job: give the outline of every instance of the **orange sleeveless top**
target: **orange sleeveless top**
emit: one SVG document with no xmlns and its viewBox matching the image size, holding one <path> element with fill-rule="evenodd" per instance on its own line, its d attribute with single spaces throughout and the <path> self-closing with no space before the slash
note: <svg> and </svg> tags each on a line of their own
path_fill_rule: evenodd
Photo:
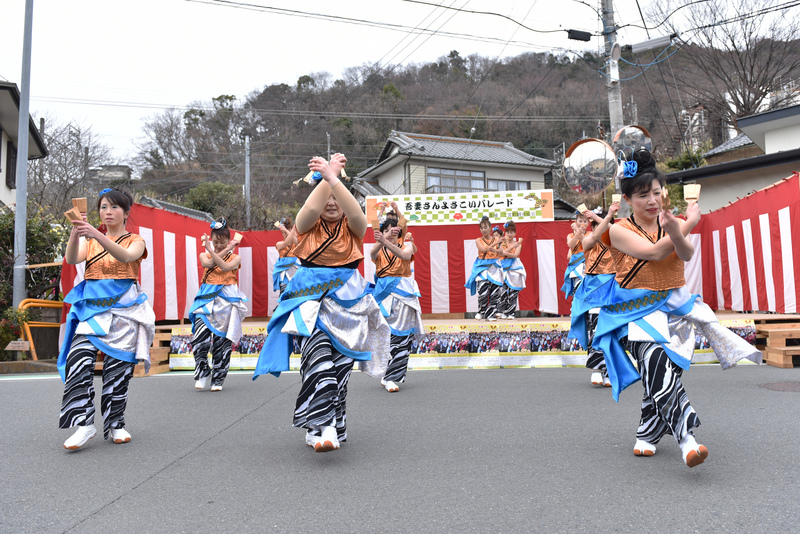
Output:
<svg viewBox="0 0 800 534">
<path fill-rule="evenodd" d="M 229 285 L 238 284 L 238 270 L 240 269 L 241 265 L 234 270 L 226 271 L 221 270 L 216 264 L 209 268 L 205 268 L 201 283 L 204 283 L 214 285 Z M 238 257 L 234 252 L 229 252 L 222 258 L 226 263 Z M 206 255 L 210 258 L 207 252 Z"/>
<path fill-rule="evenodd" d="M 122 263 L 109 254 L 94 238 L 87 240 L 87 258 L 85 264 L 84 278 L 97 280 L 106 279 L 138 279 L 140 270 L 140 262 L 148 256 L 147 248 L 139 259 L 129 263 Z M 132 243 L 140 241 L 144 242 L 143 238 L 137 234 L 127 233 L 115 239 L 116 243 L 127 249 Z"/>
<path fill-rule="evenodd" d="M 601 240 L 608 235 L 608 229 L 592 249 L 585 253 L 585 274 L 613 274 L 615 273 L 611 250 L 609 246 Z"/>
<path fill-rule="evenodd" d="M 490 251 L 483 253 L 479 253 L 478 255 L 480 259 L 497 259 L 503 257 L 499 254 L 490 250 Z M 488 242 L 482 237 L 478 239 L 483 241 L 487 246 L 493 241 L 491 240 Z"/>
<path fill-rule="evenodd" d="M 311 230 L 298 236 L 298 242 L 293 251 L 295 256 L 303 261 L 319 266 L 332 267 L 344 266 L 365 259 L 362 252 L 363 244 L 362 237 L 355 236 L 348 227 L 346 215 L 343 215 L 341 220 L 335 223 L 329 224 L 319 218 Z"/>
<path fill-rule="evenodd" d="M 513 242 L 511 243 L 507 243 L 509 244 L 504 243 L 501 245 L 503 249 L 503 250 L 507 251 L 508 250 L 513 246 L 517 244 L 517 242 Z M 520 245 L 519 247 L 519 251 L 521 254 L 522 245 Z M 504 259 L 510 259 L 512 258 L 504 257 Z"/>
<path fill-rule="evenodd" d="M 283 248 L 279 250 L 278 250 L 280 259 L 281 258 L 288 257 L 294 257 L 295 255 L 293 251 L 296 246 L 297 245 L 288 245 Z"/>
<path fill-rule="evenodd" d="M 570 250 L 570 255 L 573 255 L 583 251 L 582 242 L 582 240 L 578 240 L 578 241 L 574 247 Z M 574 233 L 570 233 L 567 237 L 568 242 L 570 238 L 574 237 Z"/>
<path fill-rule="evenodd" d="M 671 289 L 685 286 L 684 263 L 674 251 L 665 259 L 658 261 L 641 260 L 625 254 L 612 247 L 611 251 L 616 272 L 616 280 L 620 287 L 628 289 L 646 289 L 656 291 Z M 632 216 L 617 223 L 626 229 L 632 231 L 654 243 L 668 234 L 659 226 L 655 233 L 650 234 L 640 227 Z M 609 239 L 608 232 L 603 237 L 604 241 Z"/>
<path fill-rule="evenodd" d="M 411 276 L 411 263 L 414 259 L 412 254 L 411 260 L 406 261 L 396 256 L 384 246 L 373 261 L 375 265 L 375 276 L 379 278 L 384 277 L 406 277 Z"/>
</svg>

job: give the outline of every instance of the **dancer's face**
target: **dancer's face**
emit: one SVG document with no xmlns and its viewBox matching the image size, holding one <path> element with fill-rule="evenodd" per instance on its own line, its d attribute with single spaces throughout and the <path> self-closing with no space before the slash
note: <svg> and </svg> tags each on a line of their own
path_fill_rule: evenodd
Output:
<svg viewBox="0 0 800 534">
<path fill-rule="evenodd" d="M 658 217 L 662 207 L 662 188 L 658 179 L 654 179 L 649 190 L 640 190 L 633 193 L 631 197 L 625 196 L 624 198 L 630 205 L 635 218 L 642 220 L 652 221 Z"/>
<path fill-rule="evenodd" d="M 116 229 L 124 225 L 124 223 L 128 215 L 128 213 L 124 211 L 122 207 L 112 202 L 107 198 L 104 197 L 100 202 L 99 211 L 100 220 L 105 224 L 108 229 L 112 228 Z"/>
<path fill-rule="evenodd" d="M 491 236 L 491 225 L 488 223 L 482 223 L 484 222 L 480 223 L 480 230 L 484 238 L 487 238 Z"/>
<path fill-rule="evenodd" d="M 324 222 L 331 223 L 338 222 L 343 217 L 343 212 L 338 202 L 335 198 L 333 194 L 330 194 L 321 214 L 320 217 Z"/>
<path fill-rule="evenodd" d="M 508 242 L 513 242 L 515 238 L 516 233 L 515 230 L 507 230 L 505 234 L 506 240 Z"/>
<path fill-rule="evenodd" d="M 575 222 L 578 227 L 585 230 L 587 227 L 589 222 L 587 218 L 581 214 L 580 214 L 576 216 L 576 218 Z"/>
<path fill-rule="evenodd" d="M 219 253 L 227 246 L 230 240 L 219 234 L 216 234 L 211 237 L 211 241 L 214 248 L 215 252 Z"/>
</svg>

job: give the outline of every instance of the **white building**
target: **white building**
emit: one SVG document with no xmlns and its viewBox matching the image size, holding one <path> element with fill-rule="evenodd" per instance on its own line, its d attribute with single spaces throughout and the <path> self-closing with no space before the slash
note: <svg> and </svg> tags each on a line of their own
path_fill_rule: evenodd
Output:
<svg viewBox="0 0 800 534">
<path fill-rule="evenodd" d="M 15 204 L 16 200 L 16 169 L 18 133 L 20 94 L 16 84 L 0 81 L 0 131 L 1 129 L 0 139 L 0 207 Z M 28 160 L 44 158 L 48 153 L 41 135 L 32 118 L 29 117 L 29 135 Z"/>
</svg>

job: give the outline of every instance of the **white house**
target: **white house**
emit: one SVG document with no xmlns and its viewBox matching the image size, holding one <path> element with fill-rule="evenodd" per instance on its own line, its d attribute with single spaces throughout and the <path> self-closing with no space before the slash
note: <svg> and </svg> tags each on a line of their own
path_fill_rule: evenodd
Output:
<svg viewBox="0 0 800 534">
<path fill-rule="evenodd" d="M 0 206 L 10 205 L 16 203 L 16 169 L 18 134 L 20 94 L 16 84 L 0 81 L 0 131 L 1 129 L 0 139 Z M 29 117 L 29 135 L 28 160 L 44 158 L 48 153 L 41 135 L 32 118 Z"/>
<path fill-rule="evenodd" d="M 764 153 L 752 156 L 667 174 L 667 183 L 697 183 L 703 185 L 700 202 L 703 212 L 709 212 L 725 206 L 753 192 L 764 188 L 789 176 L 794 172 L 800 172 L 800 104 L 748 116 L 738 120 L 739 127 L 747 137 L 740 136 L 728 143 L 741 143 L 731 149 L 746 147 L 748 138 Z"/>
<path fill-rule="evenodd" d="M 545 176 L 552 171 L 556 162 L 530 155 L 513 147 L 511 143 L 392 131 L 375 165 L 361 172 L 355 179 L 354 191 L 362 196 L 381 194 L 402 195 L 453 192 L 524 190 L 545 188 Z"/>
</svg>

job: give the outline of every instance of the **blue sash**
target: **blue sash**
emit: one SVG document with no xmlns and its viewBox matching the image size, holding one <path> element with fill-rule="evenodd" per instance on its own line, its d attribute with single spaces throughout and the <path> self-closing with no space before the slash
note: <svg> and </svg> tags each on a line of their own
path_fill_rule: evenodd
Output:
<svg viewBox="0 0 800 534">
<path fill-rule="evenodd" d="M 107 355 L 123 361 L 137 363 L 135 352 L 130 353 L 111 348 L 98 338 L 102 334 L 97 323 L 91 318 L 113 308 L 121 308 L 139 304 L 147 300 L 146 294 L 141 293 L 135 301 L 124 305 L 118 304 L 121 298 L 137 280 L 129 279 L 112 279 L 94 280 L 90 279 L 83 281 L 72 289 L 63 301 L 71 305 L 65 324 L 65 334 L 57 362 L 57 368 L 64 382 L 66 361 L 79 322 L 86 322 L 98 332 L 98 336 L 92 335 L 87 335 L 87 339 L 99 350 Z"/>
<path fill-rule="evenodd" d="M 584 252 L 580 252 L 575 254 L 570 257 L 568 266 L 564 274 L 564 282 L 561 289 L 565 294 L 565 298 L 569 298 L 573 294 L 582 278 L 570 277 L 570 274 L 579 266 L 584 263 L 585 259 Z"/>
<path fill-rule="evenodd" d="M 470 289 L 470 294 L 474 296 L 477 292 L 477 279 L 479 275 L 494 265 L 498 265 L 498 261 L 495 259 L 476 259 L 473 265 L 473 268 L 470 277 L 464 287 Z M 497 284 L 493 280 L 488 280 L 489 282 Z"/>
<path fill-rule="evenodd" d="M 590 309 L 600 307 L 612 301 L 615 285 L 615 274 L 603 274 L 593 275 L 585 275 L 582 282 L 574 292 L 571 308 L 571 326 L 568 336 L 577 339 L 584 349 L 588 349 L 587 314 Z"/>
<path fill-rule="evenodd" d="M 292 336 L 281 331 L 285 325 L 290 314 L 294 313 L 298 326 L 303 324 L 298 307 L 306 301 L 320 300 L 327 295 L 345 308 L 351 307 L 367 295 L 367 291 L 355 299 L 347 301 L 337 298 L 334 293 L 345 284 L 356 273 L 355 269 L 339 268 L 300 267 L 281 296 L 280 301 L 267 327 L 267 337 L 258 358 L 253 378 L 269 373 L 278 376 L 283 372 L 289 370 L 289 361 L 292 349 Z M 329 333 L 318 318 L 315 327 L 327 333 L 333 346 L 343 354 L 357 360 L 371 360 L 370 352 L 359 352 L 350 350 L 344 347 Z"/>
<path fill-rule="evenodd" d="M 279 292 L 281 273 L 286 271 L 294 265 L 300 266 L 297 257 L 284 257 L 282 258 L 278 258 L 274 265 L 272 274 L 273 282 L 273 291 Z"/>
<path fill-rule="evenodd" d="M 669 340 L 662 336 L 646 322 L 643 318 L 654 311 L 661 309 L 665 312 L 674 315 L 686 315 L 693 307 L 698 295 L 694 295 L 678 309 L 670 310 L 666 305 L 673 290 L 654 291 L 642 289 L 623 289 L 617 286 L 614 290 L 613 302 L 602 307 L 599 315 L 597 328 L 594 339 L 594 346 L 603 351 L 612 388 L 613 398 L 617 401 L 622 390 L 640 379 L 639 373 L 631 359 L 627 354 L 620 340 L 628 335 L 628 323 L 634 322 L 662 346 L 670 359 L 682 369 L 688 369 L 691 362 L 665 347 Z"/>
</svg>

